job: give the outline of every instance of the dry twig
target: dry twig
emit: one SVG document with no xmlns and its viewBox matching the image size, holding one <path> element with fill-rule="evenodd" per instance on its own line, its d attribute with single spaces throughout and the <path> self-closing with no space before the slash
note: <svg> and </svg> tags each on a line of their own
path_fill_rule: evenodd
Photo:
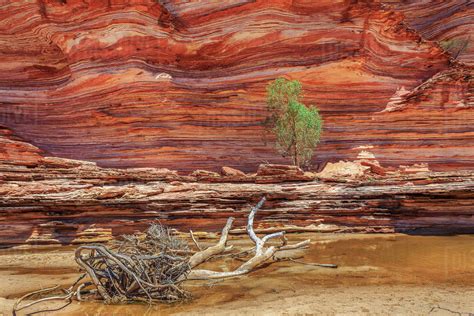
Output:
<svg viewBox="0 0 474 316">
<path fill-rule="evenodd" d="M 233 250 L 232 246 L 227 246 L 228 237 L 234 218 L 230 217 L 223 229 L 218 243 L 203 250 L 190 230 L 190 236 L 199 251 L 194 253 L 189 249 L 186 241 L 173 235 L 170 229 L 166 228 L 159 224 L 154 224 L 142 235 L 126 235 L 108 247 L 99 244 L 79 246 L 75 252 L 75 259 L 79 266 L 86 272 L 70 287 L 60 295 L 55 295 L 38 299 L 19 307 L 23 301 L 34 296 L 49 293 L 59 289 L 58 286 L 33 292 L 22 297 L 15 303 L 13 310 L 14 314 L 18 311 L 42 302 L 54 300 L 66 300 L 66 307 L 74 299 L 81 301 L 89 299 L 99 298 L 106 303 L 122 303 L 135 301 L 151 303 L 176 301 L 188 299 L 191 295 L 181 287 L 182 282 L 188 280 L 200 280 L 221 279 L 238 276 L 249 273 L 264 263 L 271 260 L 277 261 L 275 254 L 280 251 L 307 248 L 311 240 L 307 240 L 294 244 L 288 244 L 284 231 L 272 233 L 261 237 L 257 236 L 254 230 L 254 220 L 257 212 L 265 201 L 263 197 L 258 204 L 250 210 L 246 229 L 249 237 L 256 246 L 239 252 L 225 253 Z M 208 260 L 226 256 L 245 261 L 234 271 L 225 272 L 199 269 L 194 269 Z M 270 239 L 280 239 L 282 244 L 267 246 Z M 310 264 L 320 266 L 333 268 L 338 266 L 326 264 Z M 89 280 L 81 282 L 87 274 Z M 252 254 L 247 260 L 242 259 Z M 294 262 L 303 263 L 295 260 L 289 259 Z"/>
<path fill-rule="evenodd" d="M 234 271 L 223 272 L 208 270 L 191 270 L 188 276 L 188 279 L 198 279 L 202 280 L 211 279 L 216 279 L 239 276 L 248 273 L 273 257 L 277 251 L 302 248 L 306 247 L 310 242 L 310 240 L 306 240 L 297 244 L 287 245 L 287 240 L 284 231 L 266 235 L 261 238 L 256 235 L 253 226 L 255 216 L 257 212 L 262 206 L 266 198 L 262 198 L 258 204 L 250 211 L 247 224 L 247 232 L 250 238 L 255 243 L 254 256 L 246 261 Z M 230 218 L 223 230 L 219 243 L 201 252 L 196 253 L 191 259 L 194 257 L 199 257 L 200 261 L 198 264 L 207 260 L 213 256 L 220 254 L 225 248 L 227 240 L 227 236 L 234 218 Z M 265 245 L 269 240 L 275 238 L 279 238 L 283 241 L 281 246 L 275 246 L 265 247 Z M 193 269 L 197 264 L 191 264 Z"/>
</svg>

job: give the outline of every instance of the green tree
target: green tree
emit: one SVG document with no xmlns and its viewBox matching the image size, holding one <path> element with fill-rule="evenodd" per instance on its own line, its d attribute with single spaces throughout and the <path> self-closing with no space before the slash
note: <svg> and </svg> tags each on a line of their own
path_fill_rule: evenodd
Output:
<svg viewBox="0 0 474 316">
<path fill-rule="evenodd" d="M 291 157 L 293 164 L 300 167 L 309 164 L 315 149 L 320 140 L 323 122 L 318 110 L 315 106 L 308 108 L 300 101 L 302 92 L 302 87 L 300 82 L 296 80 L 288 80 L 283 78 L 279 78 L 267 85 L 267 103 L 270 116 L 267 122 L 271 130 L 276 137 L 277 150 L 285 157 Z"/>
<path fill-rule="evenodd" d="M 470 37 L 467 39 L 453 39 L 440 41 L 439 43 L 441 47 L 444 51 L 449 53 L 456 60 L 459 56 L 461 54 L 468 48 Z"/>
</svg>

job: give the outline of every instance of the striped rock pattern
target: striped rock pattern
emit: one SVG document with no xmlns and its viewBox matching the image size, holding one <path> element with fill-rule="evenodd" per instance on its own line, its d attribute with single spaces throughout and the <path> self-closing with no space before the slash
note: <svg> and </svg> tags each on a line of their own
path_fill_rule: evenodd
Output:
<svg viewBox="0 0 474 316">
<path fill-rule="evenodd" d="M 63 244 L 106 241 L 114 236 L 143 230 L 155 220 L 184 232 L 191 228 L 195 230 L 218 231 L 229 216 L 236 217 L 235 233 L 243 232 L 249 210 L 264 195 L 268 200 L 259 212 L 256 221 L 258 231 L 277 229 L 289 231 L 388 233 L 398 232 L 421 233 L 474 233 L 474 173 L 466 171 L 432 172 L 420 168 L 388 170 L 380 166 L 355 177 L 334 175 L 330 178 L 323 179 L 314 174 L 301 175 L 293 166 L 261 166 L 257 175 L 222 175 L 202 172 L 189 176 L 180 176 L 175 171 L 147 168 L 121 169 L 104 169 L 92 163 L 48 157 L 39 159 L 35 166 L 27 166 L 0 164 L 0 247 L 21 244 L 59 243 Z"/>
<path fill-rule="evenodd" d="M 270 139 L 262 137 L 262 123 L 267 115 L 265 108 L 265 88 L 269 81 L 279 76 L 300 79 L 305 89 L 305 103 L 319 105 L 325 122 L 323 140 L 314 160 L 315 169 L 327 162 L 355 158 L 360 149 L 369 147 L 381 163 L 394 166 L 407 163 L 428 163 L 434 171 L 474 167 L 472 85 L 471 50 L 467 50 L 460 58 L 465 64 L 455 65 L 434 40 L 456 37 L 465 30 L 472 30 L 472 5 L 460 0 L 407 3 L 404 1 L 337 1 L 279 0 L 270 1 L 226 0 L 220 1 L 26 0 L 2 1 L 0 11 L 0 124 L 23 142 L 32 144 L 48 155 L 93 161 L 107 167 L 163 167 L 188 171 L 196 169 L 216 170 L 223 164 L 252 172 L 260 162 L 287 162 L 276 153 Z M 385 111 L 393 96 L 402 88 L 420 97 L 407 100 L 397 99 L 397 111 Z M 440 78 L 422 92 L 416 89 L 443 72 L 453 73 L 452 79 Z"/>
<path fill-rule="evenodd" d="M 467 41 L 466 47 L 459 52 L 458 59 L 472 66 L 474 65 L 474 46 L 471 41 L 474 41 L 474 2 L 469 0 L 460 1 L 456 0 L 428 1 L 412 1 L 409 4 L 403 3 L 407 1 L 401 1 L 397 4 L 392 1 L 385 1 L 393 6 L 392 8 L 403 12 L 409 25 L 427 39 L 439 42 L 452 40 Z M 458 53 L 457 47 L 453 52 Z"/>
</svg>

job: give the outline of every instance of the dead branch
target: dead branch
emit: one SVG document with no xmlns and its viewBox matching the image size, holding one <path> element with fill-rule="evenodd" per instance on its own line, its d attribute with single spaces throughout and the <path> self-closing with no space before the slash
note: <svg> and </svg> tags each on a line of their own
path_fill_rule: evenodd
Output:
<svg viewBox="0 0 474 316">
<path fill-rule="evenodd" d="M 255 247 L 237 252 L 230 252 L 233 248 L 227 245 L 229 232 L 234 221 L 233 217 L 228 218 L 219 240 L 215 245 L 202 249 L 191 230 L 189 235 L 199 251 L 195 253 L 189 250 L 187 243 L 184 239 L 174 236 L 169 229 L 157 224 L 151 225 L 143 235 L 126 235 L 108 247 L 100 244 L 79 246 L 75 252 L 75 261 L 85 272 L 71 287 L 49 297 L 43 297 L 22 306 L 19 306 L 24 300 L 58 290 L 59 286 L 30 293 L 20 298 L 15 304 L 13 310 L 15 312 L 45 301 L 56 300 L 65 300 L 69 304 L 74 299 L 81 301 L 97 297 L 106 303 L 143 302 L 151 303 L 177 301 L 189 298 L 190 294 L 180 286 L 184 281 L 193 280 L 221 279 L 243 275 L 249 273 L 268 261 L 278 261 L 276 252 L 307 248 L 310 243 L 310 239 L 290 245 L 283 230 L 258 237 L 254 229 L 254 222 L 257 212 L 266 201 L 263 197 L 257 205 L 250 210 L 246 227 L 247 234 Z M 244 261 L 236 270 L 228 272 L 194 269 L 206 261 L 225 256 Z M 313 264 L 292 260 L 290 255 L 289 260 L 294 262 L 333 268 L 338 266 L 329 264 Z M 280 239 L 280 244 L 267 245 L 272 239 Z"/>
<path fill-rule="evenodd" d="M 222 233 L 219 242 L 215 245 L 208 248 L 202 251 L 196 253 L 191 257 L 189 261 L 189 265 L 191 269 L 204 262 L 210 258 L 216 255 L 223 253 L 226 249 L 226 245 L 229 231 L 233 223 L 234 219 L 233 217 L 229 217 L 226 224 L 222 231 Z"/>
<path fill-rule="evenodd" d="M 319 267 L 332 268 L 337 268 L 338 266 L 334 264 L 329 264 L 313 263 L 305 262 L 293 259 L 294 258 L 291 258 L 287 259 L 293 262 L 305 265 L 315 266 Z"/>
<path fill-rule="evenodd" d="M 196 240 L 192 230 L 190 230 L 190 236 L 195 245 L 198 249 L 200 251 L 202 251 L 202 247 L 199 244 L 197 240 Z"/>
<path fill-rule="evenodd" d="M 182 251 L 188 251 L 187 245 L 181 240 L 171 235 L 170 230 L 160 225 L 152 225 L 146 233 L 143 239 L 138 236 L 123 236 L 123 241 L 116 245 L 117 251 L 113 251 L 102 245 L 87 245 L 81 246 L 76 250 L 75 257 L 76 262 L 86 271 L 99 294 L 105 302 L 112 303 L 130 301 L 140 301 L 145 300 L 151 303 L 155 301 L 173 301 L 186 299 L 190 295 L 176 284 L 179 278 L 186 276 L 190 268 L 187 257 L 181 255 Z"/>
<path fill-rule="evenodd" d="M 223 272 L 208 270 L 191 270 L 188 276 L 188 280 L 200 280 L 225 278 L 238 276 L 249 273 L 263 263 L 272 258 L 277 251 L 302 248 L 307 246 L 310 242 L 310 240 L 306 240 L 297 244 L 287 245 L 287 241 L 284 231 L 268 234 L 261 238 L 256 235 L 253 226 L 256 213 L 262 206 L 266 199 L 262 198 L 256 206 L 252 208 L 248 217 L 247 228 L 248 235 L 255 245 L 254 252 L 254 256 L 249 259 L 234 271 Z M 225 227 L 221 239 L 218 244 L 205 250 L 212 249 L 213 255 L 219 254 L 224 247 L 227 239 L 227 235 L 234 218 L 230 218 Z M 279 238 L 283 241 L 281 246 L 275 246 L 265 247 L 265 245 L 269 240 L 275 238 Z M 202 262 L 197 261 L 190 264 L 193 269 L 195 267 Z"/>
<path fill-rule="evenodd" d="M 437 306 L 432 307 L 428 313 L 429 314 L 431 314 L 433 311 L 440 310 L 446 311 L 452 314 L 454 314 L 462 316 L 463 315 L 470 316 L 473 314 L 469 312 L 461 312 L 453 310 L 446 308 L 438 306 L 440 305 L 435 305 Z"/>
<path fill-rule="evenodd" d="M 13 307 L 13 315 L 16 315 L 17 312 L 39 303 L 47 301 L 52 301 L 57 300 L 66 301 L 65 305 L 64 305 L 57 309 L 53 309 L 43 310 L 35 312 L 35 313 L 48 311 L 53 311 L 61 309 L 65 307 L 71 303 L 73 295 L 76 293 L 71 291 L 66 291 L 66 293 L 62 295 L 56 295 L 38 299 L 32 302 L 26 304 L 22 306 L 20 306 L 23 301 L 34 296 L 43 295 L 47 293 L 51 293 L 59 289 L 59 285 L 57 285 L 52 287 L 34 291 L 23 296 L 16 301 Z M 28 314 L 34 314 L 33 312 Z"/>
</svg>

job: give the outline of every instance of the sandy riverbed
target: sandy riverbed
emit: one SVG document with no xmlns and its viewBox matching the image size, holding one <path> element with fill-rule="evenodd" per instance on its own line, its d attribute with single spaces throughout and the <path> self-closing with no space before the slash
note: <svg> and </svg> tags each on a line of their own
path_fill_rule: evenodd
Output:
<svg viewBox="0 0 474 316">
<path fill-rule="evenodd" d="M 190 282 L 185 286 L 193 293 L 194 299 L 185 303 L 150 307 L 143 305 L 106 305 L 95 303 L 74 303 L 54 315 L 166 315 L 170 314 L 247 315 L 385 315 L 389 314 L 408 315 L 454 315 L 449 310 L 474 314 L 474 236 L 460 236 L 440 237 L 434 236 L 305 234 L 289 236 L 293 240 L 300 240 L 310 237 L 313 242 L 302 260 L 308 262 L 337 263 L 339 269 L 326 269 L 290 262 L 278 262 L 260 269 L 246 276 L 218 282 Z M 58 284 L 68 287 L 79 274 L 73 259 L 73 247 L 46 247 L 46 248 L 0 250 L 0 314 L 10 315 L 12 306 L 16 299 L 27 292 Z M 218 261 L 206 264 L 212 269 L 225 269 L 239 263 Z M 230 240 L 239 246 L 246 247 L 247 241 Z"/>
</svg>

